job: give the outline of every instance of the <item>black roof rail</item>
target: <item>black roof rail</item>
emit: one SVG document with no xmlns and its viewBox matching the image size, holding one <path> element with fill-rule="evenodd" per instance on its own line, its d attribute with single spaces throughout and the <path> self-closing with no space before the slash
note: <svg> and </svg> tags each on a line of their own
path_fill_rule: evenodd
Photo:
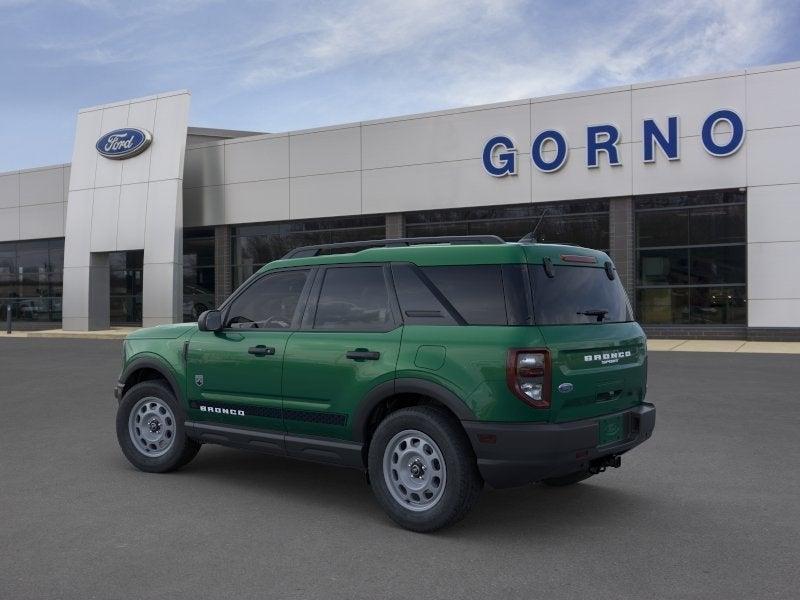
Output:
<svg viewBox="0 0 800 600">
<path fill-rule="evenodd" d="M 362 249 L 378 247 L 392 247 L 409 246 L 423 244 L 504 244 L 505 240 L 495 235 L 476 235 L 474 236 L 450 236 L 428 237 L 402 238 L 334 243 L 299 247 L 289 251 L 282 259 L 314 257 L 324 250 L 342 248 L 357 248 Z"/>
</svg>

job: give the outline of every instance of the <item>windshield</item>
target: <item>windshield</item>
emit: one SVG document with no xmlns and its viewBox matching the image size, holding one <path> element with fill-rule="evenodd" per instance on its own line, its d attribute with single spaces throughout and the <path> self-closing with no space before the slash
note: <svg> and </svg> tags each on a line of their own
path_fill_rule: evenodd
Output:
<svg viewBox="0 0 800 600">
<path fill-rule="evenodd" d="M 614 270 L 614 280 L 609 279 L 604 268 L 579 266 L 552 266 L 553 277 L 548 276 L 543 265 L 529 265 L 533 290 L 534 316 L 537 325 L 549 325 L 613 323 L 633 321 L 632 313 L 626 294 Z"/>
</svg>

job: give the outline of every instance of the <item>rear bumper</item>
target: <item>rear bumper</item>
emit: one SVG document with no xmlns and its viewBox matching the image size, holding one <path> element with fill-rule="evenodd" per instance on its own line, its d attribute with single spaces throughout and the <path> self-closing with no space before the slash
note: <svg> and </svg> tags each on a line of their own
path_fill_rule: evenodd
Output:
<svg viewBox="0 0 800 600">
<path fill-rule="evenodd" d="M 655 406 L 646 403 L 616 414 L 624 415 L 627 435 L 620 441 L 598 446 L 598 420 L 613 415 L 565 423 L 511 423 L 462 421 L 478 460 L 478 467 L 485 481 L 494 488 L 512 487 L 572 473 L 589 468 L 592 462 L 607 456 L 619 455 L 640 444 L 651 436 L 655 423 Z"/>
</svg>

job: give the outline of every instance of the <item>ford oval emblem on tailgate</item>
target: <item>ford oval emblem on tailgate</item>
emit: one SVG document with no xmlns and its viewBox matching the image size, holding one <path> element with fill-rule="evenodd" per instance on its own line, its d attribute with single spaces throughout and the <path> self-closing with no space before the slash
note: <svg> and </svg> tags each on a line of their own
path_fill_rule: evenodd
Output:
<svg viewBox="0 0 800 600">
<path fill-rule="evenodd" d="M 567 382 L 560 384 L 557 388 L 559 392 L 564 393 L 568 393 L 573 391 L 574 387 L 572 383 Z"/>
</svg>

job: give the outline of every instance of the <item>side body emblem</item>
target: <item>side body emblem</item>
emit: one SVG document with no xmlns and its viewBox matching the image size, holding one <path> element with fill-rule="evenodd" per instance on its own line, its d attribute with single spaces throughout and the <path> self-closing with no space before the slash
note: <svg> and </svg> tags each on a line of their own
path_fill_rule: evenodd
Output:
<svg viewBox="0 0 800 600">
<path fill-rule="evenodd" d="M 195 385 L 198 387 L 202 387 L 204 383 L 204 376 L 201 374 L 196 374 L 194 379 L 195 381 Z"/>
</svg>

